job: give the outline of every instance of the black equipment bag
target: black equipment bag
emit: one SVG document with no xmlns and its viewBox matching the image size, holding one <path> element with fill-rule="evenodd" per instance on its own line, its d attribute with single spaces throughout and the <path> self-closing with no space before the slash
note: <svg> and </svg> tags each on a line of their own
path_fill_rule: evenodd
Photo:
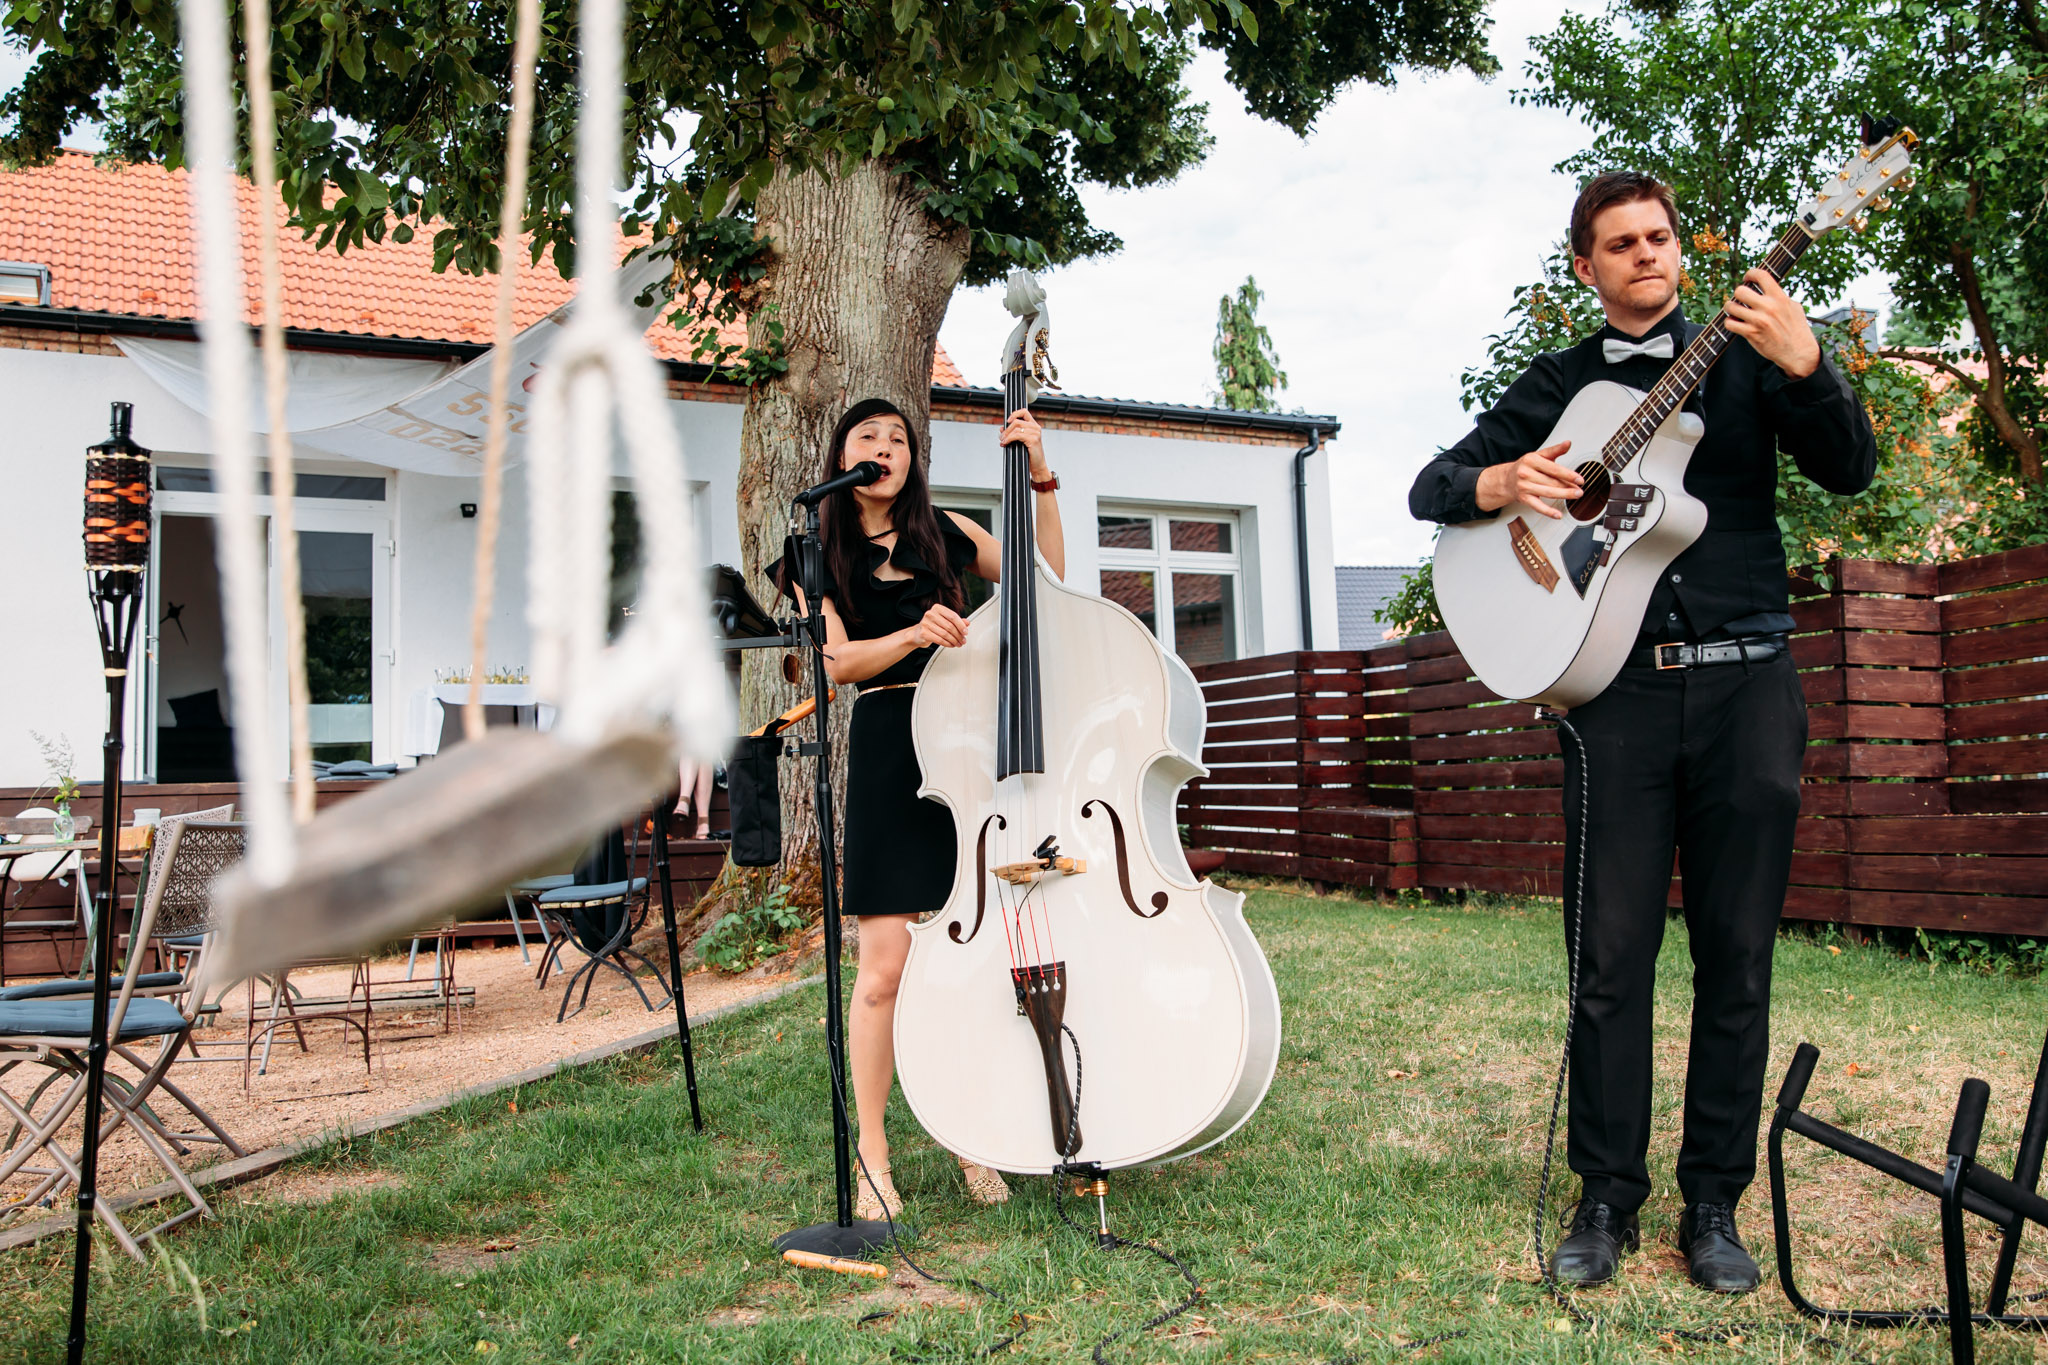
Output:
<svg viewBox="0 0 2048 1365">
<path fill-rule="evenodd" d="M 780 735 L 740 736 L 726 770 L 731 823 L 730 858 L 737 866 L 771 867 L 780 861 L 781 839 L 779 791 L 779 762 L 785 742 Z"/>
</svg>

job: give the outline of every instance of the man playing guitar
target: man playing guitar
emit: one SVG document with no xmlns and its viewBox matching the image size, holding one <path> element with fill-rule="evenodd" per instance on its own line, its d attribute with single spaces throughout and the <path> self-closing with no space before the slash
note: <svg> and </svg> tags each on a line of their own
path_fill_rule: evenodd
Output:
<svg viewBox="0 0 2048 1365">
<path fill-rule="evenodd" d="M 1565 743 L 1566 897 L 1575 897 L 1579 847 L 1590 837 L 1584 904 L 1567 904 L 1567 935 L 1578 925 L 1579 996 L 1571 1051 L 1568 1162 L 1582 1180 L 1582 1199 L 1551 1264 L 1559 1281 L 1585 1286 L 1609 1280 L 1638 1241 L 1638 1210 L 1652 1191 L 1647 1166 L 1652 1076 L 1652 991 L 1674 852 L 1679 859 L 1696 988 L 1677 1179 L 1685 1203 L 1677 1238 L 1697 1285 L 1730 1294 L 1754 1289 L 1760 1272 L 1736 1234 L 1733 1209 L 1753 1177 L 1768 1029 L 1772 953 L 1789 873 L 1808 717 L 1790 651 L 1785 556 L 1774 513 L 1778 450 L 1787 452 L 1803 475 L 1837 495 L 1861 492 L 1875 475 L 1875 436 L 1861 404 L 1823 352 L 1801 308 L 1766 270 L 1752 269 L 1730 303 L 1728 329 L 1737 338 L 1687 406 L 1706 423 L 1684 484 L 1708 509 L 1707 528 L 1657 584 L 1628 663 L 1605 691 L 1570 714 L 1586 752 Z M 1551 518 L 1582 489 L 1581 476 L 1561 462 L 1569 442 L 1537 449 L 1575 393 L 1598 379 L 1648 391 L 1700 330 L 1679 309 L 1680 237 L 1671 189 L 1645 174 L 1603 174 L 1582 190 L 1570 218 L 1574 274 L 1599 296 L 1607 324 L 1579 345 L 1539 357 L 1463 439 L 1424 466 L 1409 495 L 1415 516 L 1448 524 L 1482 520 L 1507 508 Z"/>
</svg>

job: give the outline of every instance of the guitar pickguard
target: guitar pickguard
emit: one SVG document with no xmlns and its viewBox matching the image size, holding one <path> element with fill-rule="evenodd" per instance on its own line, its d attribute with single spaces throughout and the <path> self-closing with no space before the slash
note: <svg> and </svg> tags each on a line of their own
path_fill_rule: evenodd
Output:
<svg viewBox="0 0 2048 1365">
<path fill-rule="evenodd" d="M 1585 597 L 1596 571 L 1605 560 L 1605 551 L 1609 546 L 1597 536 L 1595 526 L 1583 525 L 1574 529 L 1558 549 L 1564 564 L 1564 576 L 1581 598 Z"/>
</svg>

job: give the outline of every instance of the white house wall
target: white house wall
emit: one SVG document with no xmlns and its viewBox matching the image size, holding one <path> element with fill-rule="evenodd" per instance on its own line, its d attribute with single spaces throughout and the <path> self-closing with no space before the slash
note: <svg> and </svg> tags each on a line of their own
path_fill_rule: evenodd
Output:
<svg viewBox="0 0 2048 1365">
<path fill-rule="evenodd" d="M 0 349 L 0 383 L 17 398 L 0 450 L 0 534 L 9 550 L 10 588 L 0 599 L 0 622 L 12 666 L 0 673 L 0 785 L 34 785 L 43 775 L 31 729 L 70 737 L 81 777 L 96 776 L 104 717 L 97 642 L 84 590 L 80 530 L 83 451 L 106 436 L 110 401 L 134 403 L 134 437 L 166 463 L 205 464 L 212 444 L 203 419 L 162 390 L 125 357 Z M 1100 584 L 1094 518 L 1101 503 L 1235 512 L 1238 518 L 1248 654 L 1299 646 L 1291 476 L 1293 448 L 1055 429 L 1047 433 L 1048 458 L 1061 477 L 1069 581 L 1093 591 Z M 479 498 L 477 482 L 361 467 L 385 475 L 393 538 L 391 636 L 395 653 L 376 727 L 375 756 L 398 758 L 408 698 L 442 671 L 468 662 L 472 565 L 478 521 L 461 517 L 460 505 Z M 702 505 L 699 526 L 705 560 L 737 563 L 736 486 L 741 404 L 677 401 L 671 407 Z M 489 652 L 491 662 L 518 665 L 530 661 L 524 601 L 530 545 L 525 478 L 518 468 L 508 473 Z M 935 489 L 993 494 L 1001 480 L 994 424 L 935 420 L 931 478 Z M 1334 643 L 1336 615 L 1326 453 L 1309 460 L 1311 577 L 1318 633 Z"/>
</svg>

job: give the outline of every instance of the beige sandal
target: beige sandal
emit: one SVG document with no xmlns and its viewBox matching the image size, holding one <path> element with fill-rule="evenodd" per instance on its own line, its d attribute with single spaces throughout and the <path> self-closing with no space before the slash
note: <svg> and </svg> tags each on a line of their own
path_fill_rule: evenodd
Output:
<svg viewBox="0 0 2048 1365">
<path fill-rule="evenodd" d="M 855 1218 L 866 1221 L 880 1221 L 901 1217 L 901 1200 L 894 1188 L 889 1168 L 863 1172 L 857 1165 L 857 1197 L 855 1203 Z"/>
<path fill-rule="evenodd" d="M 1010 1196 L 1010 1191 L 1000 1172 L 991 1168 L 969 1162 L 964 1158 L 956 1157 L 962 1172 L 969 1197 L 975 1202 L 985 1205 L 1005 1204 Z"/>
</svg>

